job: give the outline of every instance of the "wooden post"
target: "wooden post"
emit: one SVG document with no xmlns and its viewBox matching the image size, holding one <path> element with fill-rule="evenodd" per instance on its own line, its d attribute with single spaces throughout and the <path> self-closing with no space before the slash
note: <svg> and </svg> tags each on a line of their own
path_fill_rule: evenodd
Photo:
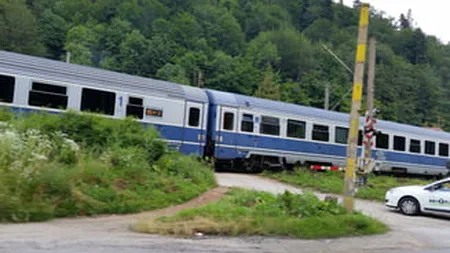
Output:
<svg viewBox="0 0 450 253">
<path fill-rule="evenodd" d="M 203 88 L 204 85 L 203 80 L 203 72 L 200 70 L 198 73 L 198 78 L 197 83 L 198 81 L 198 86 L 199 88 Z"/>
<path fill-rule="evenodd" d="M 355 170 L 357 163 L 357 150 L 358 132 L 360 120 L 360 113 L 363 84 L 365 61 L 366 56 L 367 38 L 369 19 L 369 4 L 363 3 L 365 4 L 361 4 L 359 26 L 358 41 L 356 53 L 355 66 L 352 96 L 352 105 L 349 123 L 350 127 L 348 140 L 346 168 L 344 185 L 344 205 L 348 212 L 353 212 L 353 201 L 355 190 Z"/>
<path fill-rule="evenodd" d="M 325 90 L 325 95 L 324 108 L 325 110 L 329 110 L 329 104 L 330 94 L 330 90 L 329 83 L 326 83 Z"/>
<path fill-rule="evenodd" d="M 66 57 L 66 63 L 70 63 L 71 53 L 68 51 L 67 50 Z"/>
</svg>

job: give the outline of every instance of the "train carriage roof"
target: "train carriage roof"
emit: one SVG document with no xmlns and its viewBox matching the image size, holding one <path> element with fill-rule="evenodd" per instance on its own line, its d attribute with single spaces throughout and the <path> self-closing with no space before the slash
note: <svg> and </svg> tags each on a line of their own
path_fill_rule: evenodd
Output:
<svg viewBox="0 0 450 253">
<path fill-rule="evenodd" d="M 147 78 L 90 67 L 37 57 L 4 51 L 0 51 L 0 72 L 5 72 L 20 75 L 82 85 L 125 92 L 130 92 L 144 95 L 146 94 L 167 97 L 172 97 L 205 103 L 209 102 L 204 90 L 198 88 L 181 85 L 175 83 Z"/>
<path fill-rule="evenodd" d="M 334 122 L 340 122 L 346 124 L 349 122 L 349 114 L 305 106 L 270 100 L 219 91 L 213 90 L 207 90 L 211 104 L 224 105 L 242 108 L 250 108 L 262 111 L 273 112 L 290 115 L 297 115 L 310 118 L 318 118 Z M 411 125 L 382 120 L 377 120 L 377 126 L 381 129 L 389 130 L 394 132 L 405 133 L 422 136 L 427 135 L 425 136 L 439 140 L 450 140 L 450 133 L 428 129 Z M 362 116 L 360 121 L 361 127 L 364 123 L 364 118 Z"/>
</svg>

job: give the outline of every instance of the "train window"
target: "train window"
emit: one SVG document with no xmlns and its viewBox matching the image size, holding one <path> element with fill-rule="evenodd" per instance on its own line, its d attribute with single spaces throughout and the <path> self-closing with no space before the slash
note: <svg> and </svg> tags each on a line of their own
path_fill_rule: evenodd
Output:
<svg viewBox="0 0 450 253">
<path fill-rule="evenodd" d="M 288 119 L 287 126 L 287 137 L 302 139 L 305 139 L 306 123 L 307 122 L 292 120 Z"/>
<path fill-rule="evenodd" d="M 229 112 L 225 112 L 224 114 L 223 129 L 226 130 L 234 130 L 234 113 Z"/>
<path fill-rule="evenodd" d="M 348 128 L 340 127 L 336 127 L 335 130 L 335 142 L 338 143 L 342 144 L 346 144 L 348 140 L 348 136 L 349 130 Z"/>
<path fill-rule="evenodd" d="M 388 149 L 389 147 L 389 135 L 387 134 L 378 133 L 376 137 L 376 148 L 384 149 Z"/>
<path fill-rule="evenodd" d="M 405 151 L 406 147 L 406 138 L 401 136 L 394 136 L 394 150 L 397 151 Z"/>
<path fill-rule="evenodd" d="M 58 109 L 66 109 L 68 104 L 67 87 L 63 86 L 47 84 L 43 83 L 33 82 L 32 84 L 32 88 L 29 93 L 28 105 L 43 107 Z"/>
<path fill-rule="evenodd" d="M 116 94 L 112 92 L 103 91 L 86 88 L 82 88 L 82 92 L 81 107 L 81 111 L 86 111 L 95 113 L 99 113 L 109 115 L 114 115 L 115 107 Z"/>
<path fill-rule="evenodd" d="M 260 133 L 264 134 L 273 135 L 280 135 L 280 128 L 279 119 L 274 117 L 264 116 L 261 117 Z"/>
<path fill-rule="evenodd" d="M 189 126 L 198 127 L 200 123 L 200 109 L 195 107 L 191 107 L 189 111 L 189 120 L 188 122 Z"/>
<path fill-rule="evenodd" d="M 0 75 L 0 87 L 1 85 L 0 94 L 0 102 L 8 103 L 12 103 L 13 102 L 15 83 L 15 78 L 13 77 Z"/>
<path fill-rule="evenodd" d="M 144 110 L 143 103 L 143 99 L 141 98 L 133 97 L 129 97 L 129 101 L 126 110 L 126 114 L 127 118 L 129 116 L 134 117 L 139 119 L 143 119 Z"/>
<path fill-rule="evenodd" d="M 329 140 L 329 127 L 324 125 L 320 125 L 314 124 L 313 127 L 312 135 L 312 139 L 315 140 L 319 141 L 328 142 Z"/>
<path fill-rule="evenodd" d="M 419 140 L 411 139 L 410 142 L 410 152 L 413 153 L 421 153 L 421 144 Z"/>
<path fill-rule="evenodd" d="M 243 114 L 243 118 L 241 124 L 241 131 L 244 132 L 248 132 L 252 133 L 254 129 L 253 115 L 249 114 Z"/>
<path fill-rule="evenodd" d="M 446 157 L 450 156 L 449 155 L 449 146 L 448 144 L 440 143 L 439 144 L 439 156 Z"/>
<path fill-rule="evenodd" d="M 358 132 L 358 146 L 362 146 L 363 142 L 363 132 L 364 131 L 360 130 Z"/>
<path fill-rule="evenodd" d="M 425 154 L 434 155 L 435 155 L 435 148 L 436 150 L 435 142 L 429 141 L 425 141 Z"/>
</svg>

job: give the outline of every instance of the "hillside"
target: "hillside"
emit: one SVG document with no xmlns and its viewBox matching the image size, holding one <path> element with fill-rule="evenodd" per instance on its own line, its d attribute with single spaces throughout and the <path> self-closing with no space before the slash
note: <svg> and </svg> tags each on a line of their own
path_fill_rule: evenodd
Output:
<svg viewBox="0 0 450 253">
<path fill-rule="evenodd" d="M 196 86 L 200 75 L 205 87 L 280 100 L 318 107 L 323 107 L 324 88 L 328 82 L 331 87 L 331 105 L 335 105 L 351 87 L 352 76 L 323 49 L 324 43 L 349 65 L 353 66 L 359 10 L 336 4 L 329 0 L 104 0 L 0 0 L 0 49 L 64 60 L 68 49 L 71 53 L 71 62 L 139 75 L 153 77 Z M 380 11 L 372 10 L 370 34 L 377 37 L 376 104 L 381 110 L 381 118 L 423 126 L 435 126 L 439 120 L 444 129 L 450 130 L 450 110 L 448 106 L 450 95 L 450 46 L 440 43 L 438 38 L 427 36 L 418 28 L 414 27 L 403 16 L 397 20 L 386 19 Z M 345 99 L 335 110 L 349 111 L 349 99 Z"/>
</svg>

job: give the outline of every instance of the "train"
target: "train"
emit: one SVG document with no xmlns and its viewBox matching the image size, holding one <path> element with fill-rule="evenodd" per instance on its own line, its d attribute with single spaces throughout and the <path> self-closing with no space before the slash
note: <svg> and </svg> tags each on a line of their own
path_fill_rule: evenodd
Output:
<svg viewBox="0 0 450 253">
<path fill-rule="evenodd" d="M 107 117 L 119 119 L 127 117 L 133 117 L 142 124 L 155 127 L 171 149 L 175 149 L 184 154 L 211 159 L 217 168 L 230 168 L 251 172 L 267 169 L 282 169 L 305 165 L 321 165 L 345 167 L 348 133 L 349 115 L 344 113 L 210 89 L 193 87 L 160 80 L 132 75 L 11 52 L 0 51 L 0 106 L 6 106 L 15 111 L 44 111 L 59 113 L 69 110 L 84 112 L 94 112 Z M 443 176 L 448 175 L 450 171 L 448 164 L 450 139 L 450 133 L 433 130 L 411 125 L 382 120 L 378 120 L 376 126 L 378 133 L 374 138 L 374 147 L 372 153 L 376 172 L 397 172 L 408 174 Z M 361 117 L 357 152 L 359 157 L 362 151 L 362 132 L 365 120 Z"/>
</svg>

